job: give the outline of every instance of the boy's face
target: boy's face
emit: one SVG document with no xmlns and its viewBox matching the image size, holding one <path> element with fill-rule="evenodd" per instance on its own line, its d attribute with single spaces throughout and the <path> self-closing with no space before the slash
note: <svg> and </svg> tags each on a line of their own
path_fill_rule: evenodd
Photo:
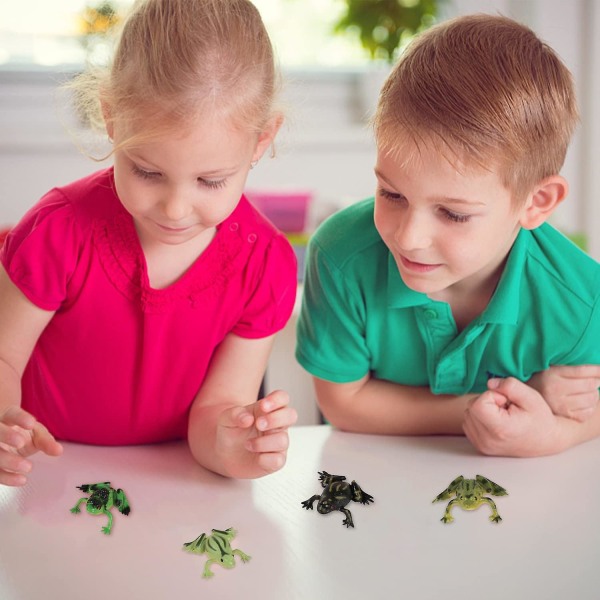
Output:
<svg viewBox="0 0 600 600">
<path fill-rule="evenodd" d="M 515 210 L 510 193 L 503 185 L 495 172 L 462 168 L 460 172 L 436 150 L 424 147 L 415 155 L 419 157 L 407 165 L 398 159 L 379 153 L 375 170 L 378 181 L 374 218 L 376 228 L 395 259 L 400 275 L 407 286 L 432 298 L 453 304 L 462 302 L 480 304 L 488 301 L 501 273 L 503 264 L 520 228 L 519 221 L 525 206 Z"/>
</svg>

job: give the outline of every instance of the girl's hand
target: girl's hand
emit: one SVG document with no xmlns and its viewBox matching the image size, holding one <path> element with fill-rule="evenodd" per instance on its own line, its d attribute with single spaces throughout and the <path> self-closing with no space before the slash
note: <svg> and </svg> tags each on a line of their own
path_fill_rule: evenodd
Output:
<svg viewBox="0 0 600 600">
<path fill-rule="evenodd" d="M 246 406 L 229 408 L 222 412 L 218 419 L 216 447 L 230 476 L 241 478 L 254 478 L 274 472 L 282 468 L 285 464 L 289 442 L 287 429 L 297 421 L 297 412 L 289 406 L 289 395 L 282 391 L 274 391 L 259 401 Z"/>
<path fill-rule="evenodd" d="M 489 379 L 488 390 L 473 400 L 466 411 L 463 427 L 466 436 L 479 451 L 488 455 L 522 457 L 548 455 L 562 451 L 560 436 L 560 418 L 554 415 L 549 406 L 540 393 L 532 387 L 512 377 L 504 379 Z"/>
<path fill-rule="evenodd" d="M 0 417 L 0 484 L 12 486 L 24 486 L 27 481 L 27 474 L 31 471 L 33 464 L 26 458 L 39 451 L 51 456 L 59 456 L 63 450 L 62 445 L 57 442 L 44 425 L 39 422 L 30 414 L 18 406 L 10 406 Z"/>
<path fill-rule="evenodd" d="M 600 398 L 599 390 L 600 384 L 600 365 L 560 366 L 552 366 L 544 371 L 537 373 L 529 380 L 528 385 L 538 391 L 546 401 L 554 414 L 582 422 L 590 418 L 597 409 Z"/>
</svg>

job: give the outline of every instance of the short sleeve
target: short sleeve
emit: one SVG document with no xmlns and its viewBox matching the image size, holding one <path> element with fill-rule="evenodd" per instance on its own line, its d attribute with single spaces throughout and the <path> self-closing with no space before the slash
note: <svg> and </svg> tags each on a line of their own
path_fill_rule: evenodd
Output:
<svg viewBox="0 0 600 600">
<path fill-rule="evenodd" d="M 77 262 L 79 236 L 76 230 L 72 206 L 59 190 L 51 190 L 38 204 L 28 211 L 21 221 L 10 231 L 0 251 L 0 259 L 11 280 L 33 304 L 45 310 L 57 310 L 66 299 L 68 284 Z"/>
<path fill-rule="evenodd" d="M 348 282 L 344 274 L 319 245 L 314 237 L 309 245 L 302 306 L 297 328 L 297 339 L 296 358 L 301 365 L 312 374 L 322 379 L 338 383 L 355 381 L 367 374 L 370 368 L 371 360 L 365 337 L 365 310 L 354 282 Z"/>
<path fill-rule="evenodd" d="M 282 329 L 288 321 L 293 311 L 297 289 L 297 262 L 295 254 L 290 244 L 282 234 L 276 234 L 267 247 L 262 258 L 262 266 L 256 287 L 244 308 L 242 316 L 232 331 L 239 336 L 249 338 L 258 338 L 267 337 Z"/>
</svg>

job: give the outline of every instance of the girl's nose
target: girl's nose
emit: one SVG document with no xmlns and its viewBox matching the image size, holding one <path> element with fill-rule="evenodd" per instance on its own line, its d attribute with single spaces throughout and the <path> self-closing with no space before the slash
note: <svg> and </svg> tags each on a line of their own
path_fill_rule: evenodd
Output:
<svg viewBox="0 0 600 600">
<path fill-rule="evenodd" d="M 185 219 L 191 212 L 191 205 L 186 201 L 185 197 L 182 193 L 174 192 L 163 199 L 161 207 L 164 215 L 172 222 L 177 222 Z"/>
</svg>

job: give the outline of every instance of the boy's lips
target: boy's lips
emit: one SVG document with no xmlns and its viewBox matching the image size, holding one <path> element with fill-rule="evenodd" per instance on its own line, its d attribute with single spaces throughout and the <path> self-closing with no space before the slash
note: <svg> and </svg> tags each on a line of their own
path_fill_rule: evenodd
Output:
<svg viewBox="0 0 600 600">
<path fill-rule="evenodd" d="M 400 256 L 400 260 L 403 267 L 407 270 L 417 273 L 427 273 L 432 271 L 438 268 L 441 264 L 430 264 L 417 262 L 410 260 L 404 256 Z"/>
</svg>

